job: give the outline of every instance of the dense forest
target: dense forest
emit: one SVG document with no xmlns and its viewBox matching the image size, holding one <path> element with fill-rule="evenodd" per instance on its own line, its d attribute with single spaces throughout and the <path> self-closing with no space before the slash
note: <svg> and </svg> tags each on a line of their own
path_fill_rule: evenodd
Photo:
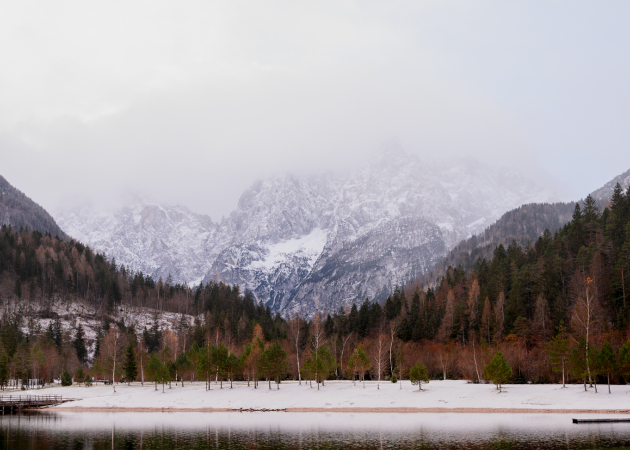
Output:
<svg viewBox="0 0 630 450">
<path fill-rule="evenodd" d="M 592 197 L 574 205 L 572 219 L 553 233 L 546 229 L 532 245 L 498 244 L 490 258 L 477 258 L 470 270 L 449 267 L 437 284 L 425 289 L 414 283 L 397 290 L 382 304 L 366 300 L 361 305 L 311 318 L 281 318 L 236 287 L 214 282 L 192 288 L 132 273 L 80 243 L 29 230 L 3 227 L 0 233 L 0 299 L 4 307 L 0 333 L 0 385 L 11 379 L 36 379 L 45 384 L 63 373 L 89 373 L 97 379 L 121 378 L 167 382 L 174 380 L 247 379 L 255 384 L 259 379 L 308 378 L 318 383 L 330 378 L 402 379 L 423 372 L 430 378 L 462 378 L 480 382 L 491 376 L 488 371 L 498 355 L 505 355 L 511 382 L 555 382 L 566 379 L 586 384 L 604 380 L 619 381 L 630 374 L 629 314 L 630 228 L 630 188 L 624 193 L 618 184 L 610 201 L 602 211 Z M 58 301 L 81 302 L 102 314 L 93 355 L 88 353 L 80 319 L 72 329 L 63 329 L 51 305 Z M 156 319 L 144 329 L 120 319 L 120 307 L 152 308 Z M 33 327 L 27 305 L 40 304 L 39 315 L 51 319 L 47 328 Z M 159 325 L 158 316 L 166 311 L 182 317 L 178 325 L 167 329 Z"/>
<path fill-rule="evenodd" d="M 412 282 L 421 285 L 434 284 L 445 275 L 448 268 L 461 266 L 467 272 L 471 270 L 478 259 L 491 259 L 498 244 L 506 247 L 515 243 L 520 246 L 525 246 L 530 242 L 535 242 L 547 230 L 554 233 L 571 220 L 576 203 L 561 203 L 545 204 L 533 203 L 521 206 L 506 213 L 483 232 L 464 240 L 457 245 L 443 258 L 426 273 L 422 275 Z"/>
</svg>

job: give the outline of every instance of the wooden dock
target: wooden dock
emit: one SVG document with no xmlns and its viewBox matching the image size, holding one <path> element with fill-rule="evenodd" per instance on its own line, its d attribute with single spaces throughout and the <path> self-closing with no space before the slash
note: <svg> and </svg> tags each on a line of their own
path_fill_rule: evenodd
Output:
<svg viewBox="0 0 630 450">
<path fill-rule="evenodd" d="M 574 417 L 573 422 L 574 424 L 586 423 L 630 423 L 630 418 L 613 418 L 591 419 L 576 419 Z"/>
<path fill-rule="evenodd" d="M 7 396 L 0 396 L 0 407 L 2 410 L 2 414 L 28 409 L 34 409 L 57 405 L 66 402 L 74 400 L 69 398 L 64 398 L 58 395 L 43 395 L 39 396 L 33 395 L 11 395 Z"/>
</svg>

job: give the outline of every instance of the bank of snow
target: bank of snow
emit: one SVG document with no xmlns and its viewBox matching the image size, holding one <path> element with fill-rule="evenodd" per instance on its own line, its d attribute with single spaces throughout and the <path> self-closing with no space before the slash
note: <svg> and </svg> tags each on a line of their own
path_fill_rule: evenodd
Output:
<svg viewBox="0 0 630 450">
<path fill-rule="evenodd" d="M 77 386 L 65 387 L 55 386 L 39 390 L 21 391 L 20 394 L 55 395 L 81 399 L 63 404 L 59 408 L 86 408 L 206 409 L 279 409 L 302 410 L 359 410 L 382 409 L 395 410 L 436 409 L 472 411 L 476 409 L 550 411 L 564 412 L 581 410 L 607 412 L 630 412 L 630 386 L 622 385 L 612 386 L 612 394 L 608 394 L 607 386 L 600 386 L 597 394 L 592 388 L 585 392 L 582 385 L 569 385 L 565 390 L 559 385 L 507 385 L 501 394 L 491 385 L 476 385 L 461 381 L 433 381 L 420 392 L 407 381 L 403 381 L 401 390 L 399 384 L 381 383 L 378 390 L 376 382 L 367 382 L 366 387 L 346 381 L 329 381 L 320 390 L 305 383 L 283 382 L 278 391 L 273 383 L 271 391 L 266 383 L 260 382 L 258 389 L 248 387 L 246 383 L 235 383 L 232 390 L 226 382 L 222 390 L 213 382 L 211 391 L 206 391 L 204 383 L 185 384 L 183 388 L 174 384 L 162 394 L 162 385 L 156 392 L 153 384 L 146 383 L 142 387 L 138 382 L 131 385 L 117 384 L 115 394 L 111 386 L 101 385 L 89 387 Z"/>
</svg>

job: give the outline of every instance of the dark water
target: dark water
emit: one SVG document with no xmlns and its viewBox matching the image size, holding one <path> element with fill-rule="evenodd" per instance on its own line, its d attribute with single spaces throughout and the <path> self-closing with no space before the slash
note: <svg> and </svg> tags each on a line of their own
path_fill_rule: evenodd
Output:
<svg viewBox="0 0 630 450">
<path fill-rule="evenodd" d="M 460 449 L 569 449 L 630 448 L 630 424 L 572 424 L 570 415 L 528 414 L 405 414 L 246 413 L 69 413 L 42 413 L 0 417 L 0 449 L 206 449 Z"/>
</svg>

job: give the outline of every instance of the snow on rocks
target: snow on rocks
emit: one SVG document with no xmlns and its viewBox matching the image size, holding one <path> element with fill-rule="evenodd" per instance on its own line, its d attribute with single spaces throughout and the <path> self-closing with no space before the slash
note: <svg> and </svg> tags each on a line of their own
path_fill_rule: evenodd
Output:
<svg viewBox="0 0 630 450">
<path fill-rule="evenodd" d="M 28 334 L 39 334 L 45 332 L 48 328 L 58 317 L 62 332 L 70 334 L 73 338 L 79 323 L 82 325 L 86 347 L 88 351 L 88 359 L 93 360 L 97 336 L 102 326 L 105 315 L 101 309 L 75 301 L 68 301 L 58 300 L 48 304 L 28 303 L 26 309 L 21 309 L 25 304 L 14 301 L 6 305 L 8 310 L 21 310 L 24 317 L 20 326 L 23 333 Z M 127 326 L 133 326 L 139 334 L 146 328 L 150 328 L 156 320 L 160 329 L 164 331 L 177 328 L 183 321 L 189 325 L 194 325 L 194 316 L 187 314 L 181 314 L 158 311 L 152 308 L 142 307 L 120 306 L 110 315 L 106 315 L 113 321 L 122 321 Z"/>
<path fill-rule="evenodd" d="M 181 206 L 163 206 L 140 199 L 114 212 L 102 213 L 88 208 L 59 212 L 55 216 L 59 224 L 70 236 L 92 246 L 131 270 L 166 279 L 170 273 L 174 282 L 217 281 L 240 285 L 273 310 L 287 316 L 298 312 L 309 317 L 322 310 L 335 311 L 368 298 L 383 301 L 395 288 L 424 273 L 461 240 L 482 231 L 507 211 L 524 203 L 553 201 L 556 195 L 533 183 L 517 171 L 490 167 L 471 159 L 429 161 L 404 152 L 397 143 L 392 143 L 341 177 L 328 174 L 275 176 L 256 182 L 242 194 L 237 207 L 227 218 L 216 224 L 206 215 L 194 213 Z"/>
</svg>

